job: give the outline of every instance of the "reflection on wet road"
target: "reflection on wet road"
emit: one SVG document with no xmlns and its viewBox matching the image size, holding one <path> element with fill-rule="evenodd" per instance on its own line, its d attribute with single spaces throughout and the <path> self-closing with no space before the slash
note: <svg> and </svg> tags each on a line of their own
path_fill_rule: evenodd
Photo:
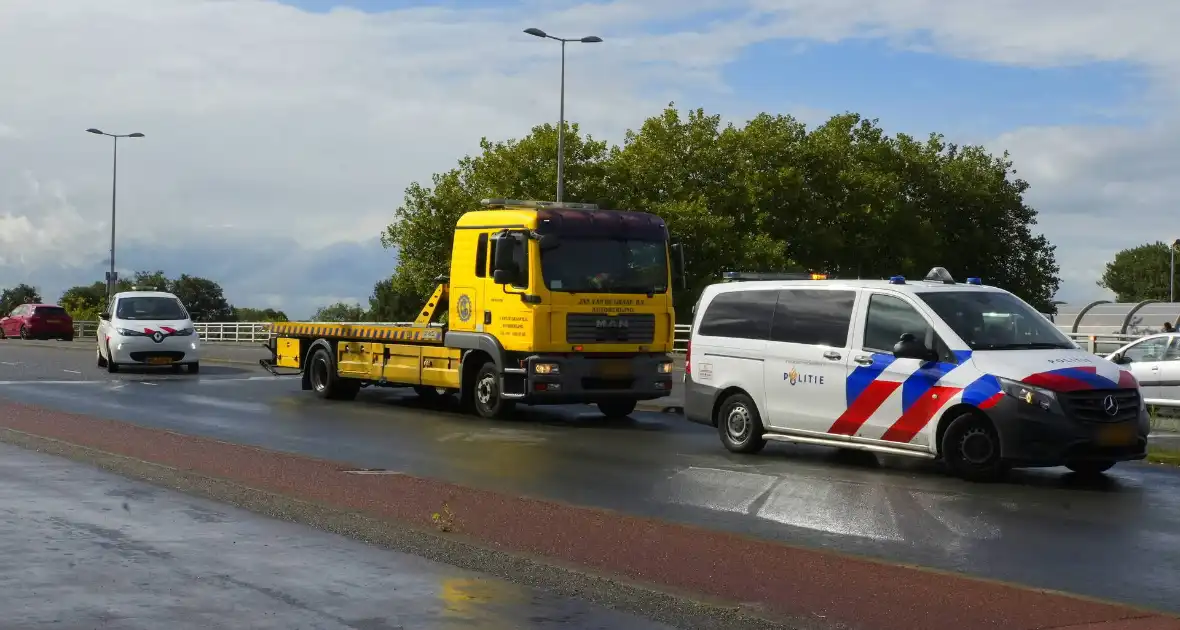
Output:
<svg viewBox="0 0 1180 630">
<path fill-rule="evenodd" d="M 0 397 L 177 431 L 342 461 L 354 465 L 437 477 L 482 488 L 556 499 L 739 532 L 809 546 L 835 549 L 1101 597 L 1180 612 L 1180 478 L 1172 469 L 1138 464 L 1122 464 L 1098 481 L 1084 481 L 1062 469 L 1017 471 L 1009 482 L 985 485 L 967 483 L 944 475 L 935 464 L 804 446 L 772 445 L 760 456 L 742 457 L 725 453 L 713 431 L 664 414 L 639 413 L 631 420 L 610 422 L 584 406 L 525 410 L 517 420 L 494 422 L 425 407 L 397 390 L 364 390 L 357 402 L 329 403 L 300 390 L 297 380 L 211 366 L 202 375 L 106 374 L 80 362 L 76 380 L 44 375 L 23 383 L 19 373 L 0 364 Z"/>
</svg>

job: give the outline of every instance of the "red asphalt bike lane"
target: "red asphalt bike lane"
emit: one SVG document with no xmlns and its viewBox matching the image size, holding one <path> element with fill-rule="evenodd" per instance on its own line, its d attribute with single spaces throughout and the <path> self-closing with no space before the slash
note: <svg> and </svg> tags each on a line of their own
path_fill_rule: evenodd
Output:
<svg viewBox="0 0 1180 630">
<path fill-rule="evenodd" d="M 769 613 L 838 623 L 867 630 L 977 630 L 989 629 L 1180 630 L 1180 618 L 1108 603 L 951 574 L 794 547 L 744 536 L 607 511 L 491 492 L 409 475 L 349 475 L 350 465 L 136 426 L 123 422 L 61 412 L 0 400 L 0 427 L 117 454 L 422 529 L 437 531 L 430 517 L 446 504 L 453 516 L 451 531 L 470 541 L 498 550 L 530 554 L 647 584 L 737 603 L 756 604 Z"/>
</svg>

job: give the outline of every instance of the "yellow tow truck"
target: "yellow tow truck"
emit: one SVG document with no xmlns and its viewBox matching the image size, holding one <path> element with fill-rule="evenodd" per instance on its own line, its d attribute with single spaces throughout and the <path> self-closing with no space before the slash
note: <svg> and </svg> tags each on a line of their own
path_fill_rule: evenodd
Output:
<svg viewBox="0 0 1180 630">
<path fill-rule="evenodd" d="M 361 387 L 408 387 L 427 400 L 458 395 L 463 407 L 487 418 L 504 417 L 519 403 L 530 405 L 592 403 L 608 418 L 630 415 L 638 402 L 667 396 L 672 388 L 675 317 L 670 284 L 683 270 L 683 251 L 671 242 L 662 218 L 646 212 L 603 210 L 592 204 L 485 198 L 482 209 L 464 213 L 455 227 L 449 275 L 443 276 L 414 323 L 376 324 L 289 322 L 271 324 L 268 346 L 273 356 L 260 362 L 275 375 L 279 368 L 297 369 L 304 389 L 328 399 L 354 399 Z"/>
</svg>

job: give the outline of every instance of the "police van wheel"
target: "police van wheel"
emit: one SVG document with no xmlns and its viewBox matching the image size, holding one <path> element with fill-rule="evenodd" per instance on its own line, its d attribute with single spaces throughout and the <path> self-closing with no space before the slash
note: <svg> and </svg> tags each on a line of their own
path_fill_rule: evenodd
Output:
<svg viewBox="0 0 1180 630">
<path fill-rule="evenodd" d="M 992 423 L 987 418 L 972 412 L 966 412 L 954 419 L 947 428 L 941 446 L 944 461 L 954 474 L 966 480 L 978 482 L 990 482 L 1000 480 L 1008 472 L 1008 466 L 1001 456 L 999 435 Z"/>
<path fill-rule="evenodd" d="M 1073 472 L 1081 476 L 1098 476 L 1105 472 L 1114 466 L 1116 462 L 1112 461 L 1077 461 L 1067 463 L 1066 467 Z"/>
<path fill-rule="evenodd" d="M 503 399 L 500 394 L 500 377 L 493 361 L 487 361 L 480 368 L 475 379 L 473 401 L 476 412 L 482 417 L 490 419 L 502 418 L 510 414 L 515 408 L 515 401 Z"/>
<path fill-rule="evenodd" d="M 765 447 L 766 441 L 763 437 L 764 429 L 760 416 L 752 399 L 744 393 L 738 393 L 727 397 L 719 408 L 716 420 L 718 431 L 723 444 L 730 452 L 749 454 L 757 453 Z"/>
<path fill-rule="evenodd" d="M 606 417 L 610 419 L 621 419 L 626 417 L 633 413 L 637 405 L 637 401 L 633 400 L 611 400 L 596 403 L 597 409 Z"/>
</svg>

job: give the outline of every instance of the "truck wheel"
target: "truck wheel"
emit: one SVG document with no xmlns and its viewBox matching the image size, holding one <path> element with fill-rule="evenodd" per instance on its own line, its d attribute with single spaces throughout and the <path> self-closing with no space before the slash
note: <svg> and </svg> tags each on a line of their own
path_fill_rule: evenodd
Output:
<svg viewBox="0 0 1180 630">
<path fill-rule="evenodd" d="M 492 419 L 503 418 L 510 414 L 515 408 L 515 401 L 505 400 L 500 396 L 500 376 L 493 361 L 487 361 L 482 365 L 477 373 L 474 389 L 474 406 L 478 415 L 485 418 Z"/>
<path fill-rule="evenodd" d="M 340 378 L 336 371 L 333 359 L 327 350 L 323 348 L 319 348 L 312 354 L 308 367 L 312 390 L 321 398 L 333 400 L 349 400 L 354 399 L 359 391 L 359 381 Z"/>
<path fill-rule="evenodd" d="M 440 403 L 451 395 L 451 391 L 444 387 L 424 386 L 420 385 L 413 387 L 415 394 L 425 402 L 436 404 Z"/>
<path fill-rule="evenodd" d="M 634 400 L 612 400 L 608 401 L 597 402 L 597 406 L 600 412 L 609 419 L 620 419 L 628 416 L 633 413 L 638 402 Z"/>
<path fill-rule="evenodd" d="M 716 422 L 721 441 L 728 450 L 735 453 L 752 454 L 760 452 L 766 446 L 766 441 L 763 437 L 764 428 L 755 404 L 749 396 L 743 393 L 736 393 L 726 398 L 718 410 Z"/>
<path fill-rule="evenodd" d="M 954 474 L 969 481 L 982 482 L 989 482 L 1001 480 L 1008 470 L 1008 464 L 1002 459 L 999 435 L 990 420 L 974 412 L 965 412 L 953 420 L 947 428 L 940 446 L 945 462 Z"/>
</svg>

